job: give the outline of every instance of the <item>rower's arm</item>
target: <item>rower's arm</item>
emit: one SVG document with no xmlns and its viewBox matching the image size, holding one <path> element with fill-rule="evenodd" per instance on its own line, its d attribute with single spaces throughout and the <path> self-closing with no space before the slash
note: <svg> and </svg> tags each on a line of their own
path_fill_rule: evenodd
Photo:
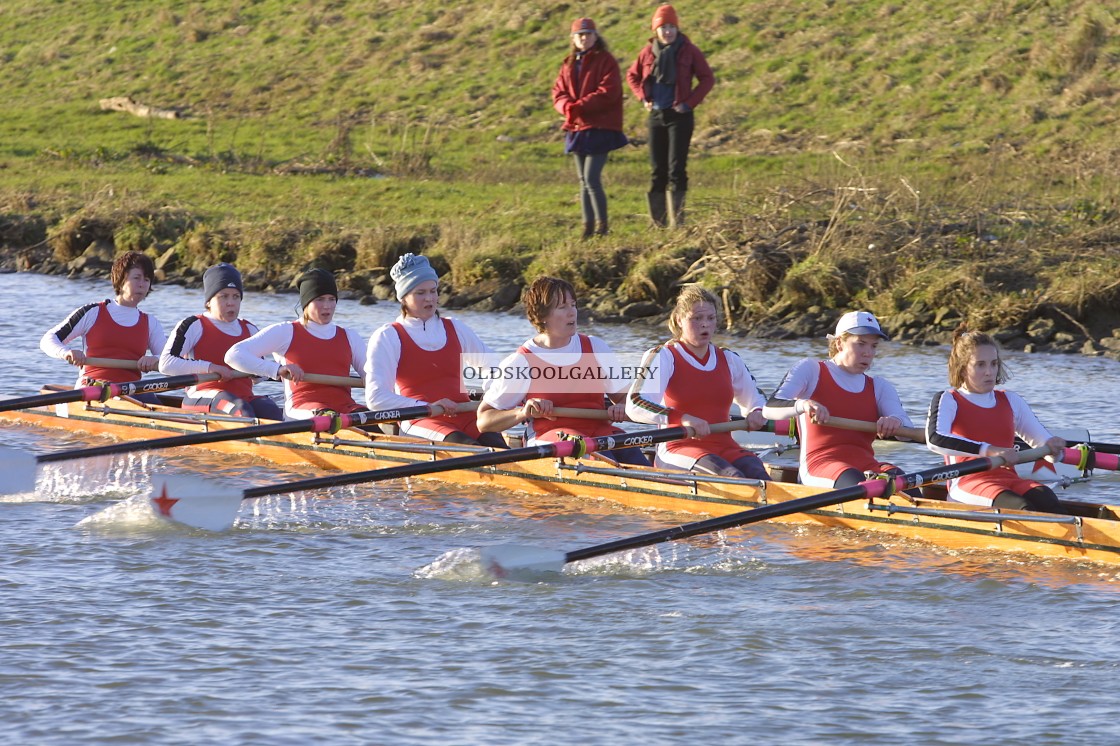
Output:
<svg viewBox="0 0 1120 746">
<path fill-rule="evenodd" d="M 497 409 L 484 401 L 479 404 L 477 415 L 477 424 L 480 432 L 501 432 L 527 421 L 522 407 L 511 409 Z"/>
</svg>

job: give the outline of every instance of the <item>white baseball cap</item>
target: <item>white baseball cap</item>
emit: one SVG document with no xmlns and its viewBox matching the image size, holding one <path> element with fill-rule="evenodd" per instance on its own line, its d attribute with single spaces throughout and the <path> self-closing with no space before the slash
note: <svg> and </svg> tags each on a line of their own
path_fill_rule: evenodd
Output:
<svg viewBox="0 0 1120 746">
<path fill-rule="evenodd" d="M 882 330 L 878 321 L 874 315 L 866 311 L 853 311 L 844 314 L 837 323 L 834 334 L 827 335 L 830 340 L 846 333 L 856 335 L 877 335 L 885 339 L 889 339 Z"/>
</svg>

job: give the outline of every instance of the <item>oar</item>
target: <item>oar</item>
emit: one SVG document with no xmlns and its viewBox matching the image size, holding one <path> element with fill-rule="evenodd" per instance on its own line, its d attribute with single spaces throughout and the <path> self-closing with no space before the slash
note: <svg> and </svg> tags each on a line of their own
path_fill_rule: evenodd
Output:
<svg viewBox="0 0 1120 746">
<path fill-rule="evenodd" d="M 577 418 L 596 420 L 608 420 L 609 418 L 606 410 L 602 410 L 586 408 L 569 408 L 559 407 L 553 409 L 553 414 L 558 417 Z M 764 426 L 759 432 L 772 433 L 779 436 L 794 437 L 796 433 L 795 420 L 766 420 Z M 739 422 L 742 418 L 737 417 L 732 421 Z M 736 429 L 748 429 L 744 426 Z M 722 430 L 713 430 L 713 432 L 722 432 Z"/>
<path fill-rule="evenodd" d="M 342 474 L 250 488 L 239 493 L 215 490 L 210 494 L 189 494 L 176 492 L 175 480 L 156 481 L 155 494 L 149 499 L 157 516 L 195 527 L 218 531 L 232 526 L 242 501 L 273 495 L 331 487 L 374 482 L 462 469 L 471 469 L 544 458 L 578 458 L 594 452 L 632 447 L 642 447 L 692 436 L 692 429 L 683 427 L 670 428 L 594 437 L 583 437 L 515 449 L 493 451 L 438 461 L 428 461 L 360 472 Z M 711 425 L 714 432 L 725 432 L 746 428 L 744 420 Z"/>
<path fill-rule="evenodd" d="M 0 445 L 0 463 L 4 466 L 5 478 L 0 485 L 0 494 L 12 494 L 29 491 L 35 486 L 38 465 L 94 457 L 163 449 L 192 445 L 201 445 L 233 440 L 241 440 L 305 432 L 316 433 L 325 432 L 334 433 L 349 427 L 407 420 L 444 414 L 444 407 L 434 404 L 371 412 L 366 411 L 347 414 L 317 416 L 309 419 L 285 421 L 246 427 L 180 435 L 156 439 L 116 443 L 93 447 L 54 452 L 35 456 Z M 455 408 L 459 414 L 477 410 L 478 402 L 466 402 Z"/>
<path fill-rule="evenodd" d="M 1105 454 L 1120 455 L 1120 444 L 1114 444 L 1095 442 L 1083 443 L 1098 454 Z M 1066 440 L 1066 447 L 1075 447 L 1083 444 L 1078 441 L 1074 441 Z"/>
<path fill-rule="evenodd" d="M 201 383 L 219 380 L 218 374 L 202 374 L 158 378 L 121 383 L 110 383 L 88 386 L 56 392 L 16 398 L 0 401 L 0 411 L 5 411 L 81 401 L 99 401 L 104 402 L 113 397 L 150 393 L 155 393 L 182 388 Z"/>
<path fill-rule="evenodd" d="M 568 563 L 737 527 L 769 519 L 817 509 L 849 501 L 876 497 L 880 498 L 925 484 L 981 472 L 1007 464 L 1013 465 L 1022 461 L 1033 461 L 1050 454 L 1049 448 L 1038 448 L 1002 457 L 984 457 L 949 465 L 942 465 L 921 471 L 892 477 L 871 479 L 852 486 L 723 516 L 690 523 L 572 551 L 564 552 L 542 548 L 508 545 L 485 546 L 480 550 L 482 565 L 495 577 L 504 577 L 515 572 L 558 572 Z M 1081 458 L 1076 452 L 1070 458 Z"/>
<path fill-rule="evenodd" d="M 365 384 L 364 379 L 357 377 L 339 376 L 311 373 L 304 373 L 303 381 L 314 384 L 339 386 L 355 388 L 364 388 Z M 91 365 L 100 367 L 138 370 L 138 366 L 136 361 L 101 358 L 87 358 L 85 365 Z M 252 374 L 236 372 L 233 377 L 238 378 L 253 377 Z"/>
<path fill-rule="evenodd" d="M 825 425 L 831 427 L 856 431 L 872 433 L 877 433 L 877 424 L 874 422 L 830 416 Z M 926 439 L 925 432 L 920 428 L 902 426 L 897 430 L 897 434 L 916 442 L 925 443 Z"/>
</svg>

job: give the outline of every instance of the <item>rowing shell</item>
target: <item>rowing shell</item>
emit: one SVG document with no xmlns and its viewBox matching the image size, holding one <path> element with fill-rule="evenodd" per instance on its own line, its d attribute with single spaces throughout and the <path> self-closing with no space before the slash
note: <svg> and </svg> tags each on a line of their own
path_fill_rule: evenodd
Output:
<svg viewBox="0 0 1120 746">
<path fill-rule="evenodd" d="M 1073 515 L 1063 516 L 1007 510 L 985 509 L 934 499 L 895 495 L 888 499 L 858 500 L 777 519 L 786 523 L 813 523 L 837 528 L 877 531 L 957 549 L 984 549 L 1027 552 L 1034 555 L 1120 564 L 1120 507 L 1063 500 Z M 576 500 L 607 500 L 622 506 L 718 516 L 817 494 L 821 490 L 797 484 L 699 476 L 644 467 L 620 467 L 601 461 L 539 460 L 433 474 L 423 478 L 477 487 L 483 486 L 566 496 Z M 325 469 L 365 470 L 459 456 L 481 449 L 344 430 L 334 435 L 302 433 L 247 441 L 230 441 L 201 446 L 208 450 L 248 454 L 286 465 L 309 465 Z M 164 397 L 165 406 L 153 408 L 113 399 L 106 403 L 77 403 L 0 413 L 1 420 L 70 431 L 103 434 L 122 439 L 148 439 L 252 424 L 244 419 L 183 412 L 175 406 L 175 397 Z"/>
</svg>

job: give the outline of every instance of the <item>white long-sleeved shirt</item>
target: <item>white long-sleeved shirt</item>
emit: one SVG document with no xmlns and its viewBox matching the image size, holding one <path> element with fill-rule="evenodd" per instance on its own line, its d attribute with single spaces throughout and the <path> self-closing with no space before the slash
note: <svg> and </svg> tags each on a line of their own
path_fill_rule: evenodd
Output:
<svg viewBox="0 0 1120 746">
<path fill-rule="evenodd" d="M 210 372 L 211 363 L 225 364 L 223 360 L 208 361 L 194 358 L 194 348 L 202 337 L 203 325 L 197 316 L 190 316 L 180 321 L 169 336 L 160 356 L 159 371 L 166 375 L 202 375 Z M 208 311 L 203 314 L 219 331 L 232 337 L 239 337 L 241 333 L 241 321 L 226 322 L 216 317 Z M 187 387 L 186 394 L 193 397 L 200 394 L 196 386 Z M 255 334 L 260 330 L 250 322 L 246 321 L 250 334 Z"/>
<path fill-rule="evenodd" d="M 631 420 L 661 427 L 667 426 L 670 413 L 663 411 L 666 407 L 664 391 L 676 368 L 676 357 L 665 344 L 648 350 L 642 360 L 642 367 L 651 374 L 643 379 L 635 379 L 626 402 L 626 413 Z M 753 411 L 762 409 L 766 401 L 758 388 L 756 380 L 738 354 L 728 350 L 726 356 L 731 376 L 734 402 L 739 406 L 744 416 Z M 686 363 L 699 370 L 707 372 L 714 370 L 718 362 L 717 348 L 710 344 L 705 362 L 701 363 L 693 356 L 687 353 L 682 356 Z"/>
<path fill-rule="evenodd" d="M 632 382 L 623 377 L 623 367 L 615 354 L 606 342 L 595 336 L 589 336 L 591 351 L 596 360 L 596 367 L 608 377 L 593 381 L 587 380 L 580 384 L 557 382 L 554 387 L 560 391 L 578 386 L 584 391 L 595 388 L 608 395 L 623 394 Z M 526 400 L 530 386 L 530 380 L 516 375 L 491 380 L 486 389 L 482 401 L 497 410 L 509 410 L 521 406 Z M 570 366 L 580 363 L 582 358 L 582 349 L 579 335 L 573 335 L 568 344 L 561 348 L 546 348 L 537 344 L 532 338 L 523 343 L 523 347 L 549 365 Z M 530 370 L 535 367 L 519 349 L 506 357 L 498 364 L 499 370 L 512 372 Z M 529 444 L 534 443 L 535 432 L 532 419 L 526 423 Z"/>
<path fill-rule="evenodd" d="M 279 379 L 279 368 L 288 363 L 286 353 L 293 339 L 293 324 L 285 322 L 271 325 L 259 331 L 251 337 L 233 345 L 225 356 L 225 363 L 232 368 L 263 378 Z M 356 332 L 337 326 L 333 322 L 323 325 L 308 321 L 303 323 L 305 330 L 320 340 L 333 339 L 340 328 L 347 336 L 351 350 L 351 366 L 361 377 L 365 377 L 364 342 Z M 284 378 L 285 404 L 285 416 L 294 419 L 305 419 L 314 415 L 312 411 L 291 407 L 291 382 Z M 306 374 L 321 372 L 305 369 Z"/>
<path fill-rule="evenodd" d="M 820 367 L 817 359 L 806 358 L 795 364 L 786 375 L 772 396 L 770 401 L 793 401 L 812 398 L 819 381 Z M 896 390 L 890 382 L 880 377 L 875 377 L 875 392 L 879 417 L 890 416 L 898 417 L 904 427 L 914 427 L 913 423 L 903 407 Z M 831 360 L 826 360 L 825 364 L 839 387 L 854 394 L 862 392 L 865 384 L 865 373 L 850 373 L 843 370 Z M 804 413 L 797 405 L 768 405 L 763 408 L 764 417 L 775 420 L 785 420 Z"/>
<path fill-rule="evenodd" d="M 101 310 L 100 306 L 95 303 L 83 306 L 75 310 L 64 320 L 47 331 L 40 340 L 40 349 L 52 358 L 63 359 L 68 350 L 77 349 L 86 350 L 85 336 L 92 328 Z M 141 311 L 135 307 L 124 306 L 109 299 L 105 307 L 113 320 L 120 326 L 131 327 L 139 323 Z M 148 313 L 148 351 L 154 355 L 159 355 L 166 342 L 165 334 L 156 316 Z M 80 347 L 70 344 L 80 339 Z M 79 374 L 78 381 L 83 377 Z"/>
<path fill-rule="evenodd" d="M 430 403 L 401 395 L 396 384 L 396 375 L 400 363 L 402 346 L 400 338 L 392 323 L 387 323 L 376 330 L 371 336 L 366 349 L 365 365 L 366 375 L 365 401 L 368 408 L 374 411 L 423 405 Z M 412 317 L 402 315 L 395 321 L 402 325 L 411 338 L 422 350 L 433 351 L 442 349 L 447 344 L 447 335 L 441 319 L 437 317 L 425 321 Z M 460 364 L 480 368 L 486 365 L 492 352 L 467 324 L 455 319 L 450 319 L 461 345 L 463 358 Z M 457 392 L 448 392 L 448 396 Z"/>
<path fill-rule="evenodd" d="M 943 456 L 985 457 L 992 443 L 969 439 L 951 432 L 958 410 L 958 405 L 951 389 L 935 396 L 931 402 L 926 430 L 928 449 Z M 1013 413 L 1015 434 L 1033 447 L 1039 447 L 1052 437 L 1051 433 L 1043 426 L 1024 399 L 1015 392 L 1005 391 Z M 994 390 L 983 394 L 972 393 L 963 387 L 957 390 L 970 403 L 985 409 L 993 409 L 997 403 Z"/>
</svg>

